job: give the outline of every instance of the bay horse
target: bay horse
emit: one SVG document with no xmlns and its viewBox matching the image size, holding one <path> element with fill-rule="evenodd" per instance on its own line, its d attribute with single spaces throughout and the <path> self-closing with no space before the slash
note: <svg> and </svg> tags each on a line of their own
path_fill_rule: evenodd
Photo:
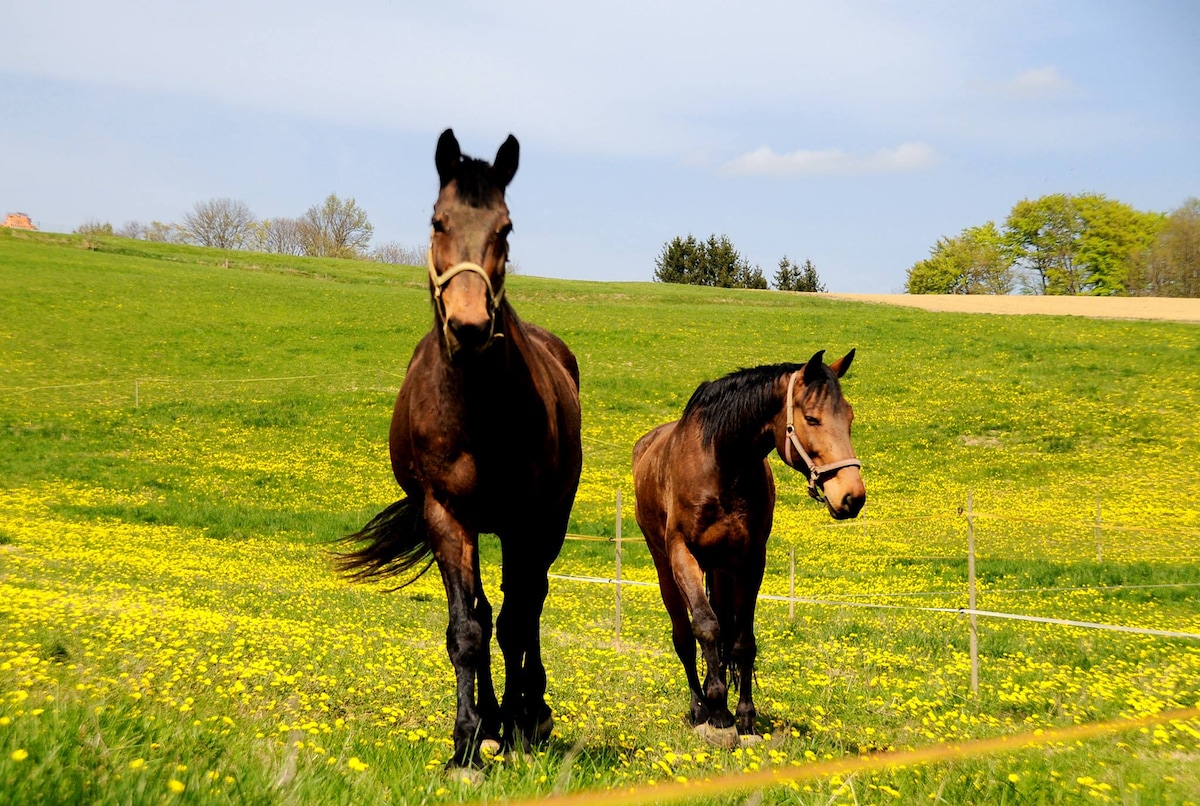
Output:
<svg viewBox="0 0 1200 806">
<path fill-rule="evenodd" d="M 434 154 L 441 187 L 433 211 L 428 266 L 434 324 L 415 349 L 395 403 L 389 434 L 390 465 L 404 496 L 344 540 L 354 548 L 338 555 L 340 570 L 356 580 L 390 577 L 425 565 L 400 586 L 411 583 L 436 561 L 443 580 L 449 611 L 446 646 L 455 673 L 457 706 L 449 770 L 481 768 L 481 747 L 526 750 L 549 736 L 554 720 L 544 698 L 547 680 L 540 649 L 540 619 L 548 589 L 547 570 L 560 552 L 579 481 L 582 461 L 578 361 L 563 341 L 547 330 L 519 319 L 505 294 L 505 269 L 512 226 L 504 195 L 518 165 L 519 143 L 511 134 L 500 147 L 492 164 L 463 155 L 451 129 L 444 131 Z M 504 692 L 498 704 L 491 675 L 492 610 L 481 579 L 478 540 L 480 532 L 497 534 L 501 543 L 503 604 L 494 628 L 505 666 Z"/>
<path fill-rule="evenodd" d="M 740 370 L 715 381 L 702 383 L 693 393 L 679 420 L 656 427 L 637 441 L 633 452 L 636 516 L 655 563 L 662 598 L 671 620 L 673 644 L 686 672 L 691 695 L 690 720 L 696 731 L 711 743 L 725 748 L 757 740 L 751 678 L 757 651 L 753 623 L 757 598 L 764 574 L 767 542 L 773 519 L 776 486 L 767 457 L 774 448 L 788 465 L 808 475 L 808 492 L 837 519 L 857 517 L 867 494 L 850 438 L 853 409 L 843 395 L 839 381 L 852 364 L 854 350 L 827 367 L 820 350 L 805 364 L 784 363 Z M 732 664 L 740 694 L 735 719 L 727 704 L 726 668 Z M 696 648 L 698 641 L 707 670 L 703 686 L 697 673 Z"/>
</svg>

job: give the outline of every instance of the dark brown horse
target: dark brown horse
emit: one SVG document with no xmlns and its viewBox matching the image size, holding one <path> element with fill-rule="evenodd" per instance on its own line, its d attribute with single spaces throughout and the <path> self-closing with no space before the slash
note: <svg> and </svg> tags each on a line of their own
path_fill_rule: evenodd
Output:
<svg viewBox="0 0 1200 806">
<path fill-rule="evenodd" d="M 866 492 L 850 438 L 853 409 L 842 394 L 838 379 L 849 369 L 855 351 L 826 367 L 821 350 L 805 364 L 782 364 L 742 370 L 697 387 L 679 420 L 657 427 L 637 441 L 633 455 L 637 518 L 657 568 L 661 594 L 672 623 L 673 644 L 685 669 L 691 693 L 690 721 L 709 742 L 727 747 L 757 738 L 751 676 L 757 651 L 753 625 L 756 601 L 764 573 L 767 541 L 772 525 L 776 489 L 767 456 L 776 449 L 787 464 L 809 476 L 809 494 L 825 503 L 833 518 L 855 518 L 865 502 Z M 740 692 L 735 718 L 728 709 L 726 668 L 733 665 Z M 697 670 L 696 651 L 697 640 L 708 670 L 702 687 Z"/>
<path fill-rule="evenodd" d="M 435 159 L 441 186 L 432 217 L 429 276 L 435 321 L 432 330 L 417 344 L 394 408 L 389 441 L 392 470 L 405 496 L 347 539 L 358 547 L 341 556 L 341 568 L 357 580 L 397 575 L 437 561 L 449 605 L 447 648 L 456 675 L 457 701 L 452 768 L 481 766 L 480 747 L 486 741 L 523 750 L 548 736 L 554 722 L 544 698 L 547 681 L 540 650 L 540 619 L 548 587 L 547 572 L 562 546 L 581 471 L 579 372 L 575 357 L 559 337 L 519 319 L 504 294 L 507 239 L 512 227 L 503 193 L 517 170 L 519 145 L 511 134 L 499 149 L 493 164 L 463 156 L 451 129 L 439 138 Z M 481 579 L 477 540 L 481 532 L 497 534 L 501 543 L 503 605 L 495 626 L 505 665 L 505 687 L 498 704 L 491 677 L 492 610 Z"/>
</svg>

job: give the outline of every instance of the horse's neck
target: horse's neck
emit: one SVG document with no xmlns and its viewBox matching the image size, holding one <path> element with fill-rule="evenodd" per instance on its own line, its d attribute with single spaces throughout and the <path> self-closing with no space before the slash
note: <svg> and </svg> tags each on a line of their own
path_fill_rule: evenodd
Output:
<svg viewBox="0 0 1200 806">
<path fill-rule="evenodd" d="M 502 327 L 497 328 L 497 342 L 476 363 L 452 370 L 456 373 L 468 409 L 486 416 L 505 406 L 522 406 L 539 396 L 531 363 L 531 345 L 524 329 L 514 312 L 504 303 Z"/>
<path fill-rule="evenodd" d="M 774 382 L 777 394 L 767 401 L 761 411 L 757 411 L 744 419 L 739 428 L 719 437 L 714 442 L 713 449 L 718 458 L 727 457 L 744 461 L 759 462 L 767 457 L 777 444 L 775 431 L 780 420 L 785 394 L 778 380 Z"/>
</svg>

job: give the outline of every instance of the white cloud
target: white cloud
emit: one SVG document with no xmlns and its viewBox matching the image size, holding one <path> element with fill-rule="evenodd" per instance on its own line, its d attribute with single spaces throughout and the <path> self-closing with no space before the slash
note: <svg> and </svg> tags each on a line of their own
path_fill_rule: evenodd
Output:
<svg viewBox="0 0 1200 806">
<path fill-rule="evenodd" d="M 929 168 L 936 162 L 936 153 L 932 147 L 923 143 L 906 143 L 894 148 L 885 148 L 866 155 L 854 155 L 840 149 L 818 150 L 799 150 L 785 154 L 778 154 L 766 145 L 740 156 L 727 163 L 720 172 L 727 175 L 792 176 L 811 175 L 866 175 L 917 171 Z"/>
<path fill-rule="evenodd" d="M 1003 94 L 1023 98 L 1041 98 L 1061 96 L 1075 91 L 1077 87 L 1054 66 L 1049 65 L 1027 70 L 1010 80 L 1001 84 L 999 88 Z"/>
</svg>

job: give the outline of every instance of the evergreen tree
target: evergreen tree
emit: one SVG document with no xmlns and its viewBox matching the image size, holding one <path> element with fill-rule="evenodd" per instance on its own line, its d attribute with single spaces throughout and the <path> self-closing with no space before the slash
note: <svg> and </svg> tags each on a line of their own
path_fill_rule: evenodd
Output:
<svg viewBox="0 0 1200 806">
<path fill-rule="evenodd" d="M 821 282 L 815 266 L 810 259 L 806 259 L 802 266 L 798 266 L 790 261 L 785 255 L 781 260 L 774 278 L 775 287 L 780 290 L 806 292 L 825 292 L 827 287 Z"/>
<path fill-rule="evenodd" d="M 759 267 L 750 265 L 737 251 L 727 236 L 713 234 L 703 243 L 690 234 L 685 238 L 677 237 L 666 243 L 657 259 L 654 277 L 655 281 L 729 288 L 767 288 L 767 282 Z"/>
</svg>

